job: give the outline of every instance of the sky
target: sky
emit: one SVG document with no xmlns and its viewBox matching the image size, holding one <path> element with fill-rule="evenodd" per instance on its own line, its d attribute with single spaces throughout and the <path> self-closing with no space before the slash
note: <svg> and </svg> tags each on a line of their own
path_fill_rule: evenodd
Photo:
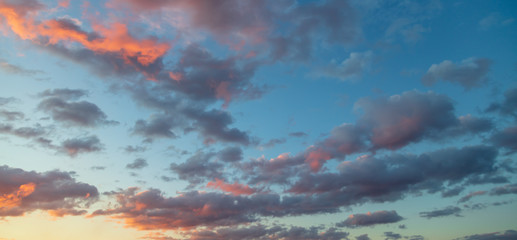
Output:
<svg viewBox="0 0 517 240">
<path fill-rule="evenodd" d="M 458 239 L 462 240 L 517 239 L 517 1 L 494 1 L 284 0 L 0 0 L 0 240 L 125 239 L 129 240 L 216 239 L 351 239 Z"/>
</svg>

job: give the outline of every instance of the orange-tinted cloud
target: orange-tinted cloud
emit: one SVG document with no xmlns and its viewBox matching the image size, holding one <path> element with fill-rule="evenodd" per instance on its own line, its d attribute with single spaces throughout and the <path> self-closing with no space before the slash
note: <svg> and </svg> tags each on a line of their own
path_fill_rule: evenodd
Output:
<svg viewBox="0 0 517 240">
<path fill-rule="evenodd" d="M 7 194 L 4 194 L 0 196 L 0 209 L 7 209 L 19 206 L 21 203 L 23 198 L 26 197 L 34 192 L 36 184 L 32 183 L 28 183 L 20 186 L 16 192 Z"/>
<path fill-rule="evenodd" d="M 256 193 L 256 190 L 249 187 L 248 185 L 240 184 L 236 182 L 232 184 L 227 183 L 217 178 L 216 177 L 215 181 L 208 182 L 206 186 L 211 188 L 218 189 L 222 190 L 222 191 L 230 193 L 236 196 L 239 195 L 250 195 Z"/>
<path fill-rule="evenodd" d="M 80 29 L 81 28 L 68 20 L 64 19 L 57 20 L 55 19 L 46 20 L 39 22 L 35 20 L 34 15 L 41 9 L 41 5 L 35 5 L 40 7 L 28 8 L 22 5 L 15 5 L 0 1 L 0 17 L 5 18 L 5 23 L 16 35 L 25 40 L 31 40 L 38 45 L 43 43 L 55 45 L 61 42 L 78 43 L 90 50 L 98 54 L 115 53 L 125 60 L 127 64 L 131 64 L 131 60 L 134 59 L 140 64 L 144 66 L 148 66 L 164 55 L 169 50 L 170 45 L 166 43 L 161 43 L 154 39 L 138 39 L 130 34 L 126 25 L 122 23 L 116 22 L 107 27 L 100 24 L 91 24 L 95 33 L 88 33 Z M 35 4 L 39 2 L 32 1 Z M 46 38 L 46 41 L 41 40 Z"/>
</svg>

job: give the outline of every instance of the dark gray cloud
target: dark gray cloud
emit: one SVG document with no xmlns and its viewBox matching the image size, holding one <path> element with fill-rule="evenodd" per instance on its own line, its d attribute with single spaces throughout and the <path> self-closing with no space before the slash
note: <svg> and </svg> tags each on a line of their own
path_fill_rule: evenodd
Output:
<svg viewBox="0 0 517 240">
<path fill-rule="evenodd" d="M 126 153 L 130 153 L 143 152 L 147 150 L 147 148 L 142 146 L 133 146 L 129 145 L 125 147 L 124 150 Z"/>
<path fill-rule="evenodd" d="M 126 165 L 126 168 L 129 169 L 140 169 L 144 168 L 148 166 L 148 164 L 146 160 L 141 158 L 138 158 L 133 161 L 133 162 Z"/>
<path fill-rule="evenodd" d="M 396 223 L 404 219 L 395 211 L 378 211 L 373 213 L 361 214 L 352 214 L 344 221 L 336 224 L 336 226 L 341 227 L 350 227 L 350 228 L 370 226 L 375 225 L 381 224 Z"/>
<path fill-rule="evenodd" d="M 508 150 L 508 154 L 513 153 L 517 151 L 517 126 L 512 126 L 496 132 L 490 137 L 490 141 L 495 145 L 503 148 L 507 150 Z"/>
<path fill-rule="evenodd" d="M 430 219 L 431 218 L 448 216 L 455 215 L 453 216 L 461 217 L 460 213 L 461 213 L 462 210 L 459 207 L 449 206 L 448 207 L 441 209 L 430 211 L 425 212 L 421 212 L 418 214 L 422 217 Z"/>
<path fill-rule="evenodd" d="M 241 160 L 242 160 L 242 149 L 239 147 L 227 147 L 218 152 L 217 156 L 221 161 L 228 162 L 237 162 Z"/>
<path fill-rule="evenodd" d="M 481 234 L 470 235 L 455 239 L 456 240 L 512 240 L 517 239 L 517 231 L 513 230 L 508 230 L 504 232 L 497 232 Z"/>
<path fill-rule="evenodd" d="M 507 184 L 507 185 L 496 187 L 490 190 L 490 195 L 500 195 L 513 194 L 517 194 L 517 184 Z"/>
<path fill-rule="evenodd" d="M 504 94 L 504 100 L 500 103 L 497 102 L 491 103 L 491 105 L 484 111 L 489 112 L 494 112 L 496 111 L 505 116 L 512 116 L 516 118 L 517 118 L 517 88 L 512 88 L 507 90 L 506 90 Z"/>
<path fill-rule="evenodd" d="M 70 126 L 94 127 L 96 126 L 110 124 L 115 124 L 118 122 L 107 120 L 106 114 L 96 105 L 90 102 L 84 101 L 74 101 L 88 94 L 87 91 L 76 89 L 55 89 L 51 90 L 47 90 L 39 94 L 40 97 L 44 98 L 38 106 L 38 109 L 47 113 L 50 114 L 53 120 L 62 122 Z"/>
<path fill-rule="evenodd" d="M 10 111 L 0 110 L 0 117 L 4 119 L 4 120 L 11 121 L 21 120 L 25 117 L 24 113 L 16 111 Z"/>
<path fill-rule="evenodd" d="M 458 186 L 460 187 L 456 187 L 446 190 L 442 191 L 442 197 L 446 198 L 447 197 L 451 197 L 459 195 L 464 189 L 464 187 Z"/>
<path fill-rule="evenodd" d="M 93 136 L 80 137 L 76 138 L 68 139 L 62 142 L 60 147 L 61 151 L 67 154 L 72 157 L 74 157 L 81 153 L 85 153 L 96 152 L 100 151 L 104 148 L 102 143 L 100 141 L 97 136 L 91 135 Z"/>
<path fill-rule="evenodd" d="M 198 231 L 192 234 L 189 239 L 200 240 L 219 240 L 217 239 L 226 240 L 248 240 L 255 239 L 259 240 L 274 239 L 297 240 L 314 240 L 318 239 L 335 240 L 348 239 L 348 233 L 339 231 L 335 228 L 324 229 L 320 227 L 312 227 L 308 228 L 300 227 L 293 227 L 287 228 L 279 226 L 275 226 L 268 228 L 262 225 L 254 225 L 254 226 L 238 228 L 220 228 L 215 231 L 211 231 L 207 230 L 203 231 Z"/>
<path fill-rule="evenodd" d="M 482 58 L 468 58 L 457 64 L 447 60 L 440 63 L 431 65 L 427 72 L 422 78 L 422 82 L 426 85 L 431 85 L 440 80 L 461 84 L 466 89 L 479 86 L 487 80 L 487 75 L 490 70 L 492 62 L 490 59 Z"/>
<path fill-rule="evenodd" d="M 13 126 L 9 124 L 1 124 L 0 122 L 0 134 L 8 134 L 13 135 L 19 137 L 32 139 L 38 137 L 40 137 L 46 134 L 47 132 L 44 127 L 38 124 L 33 127 L 22 127 L 16 128 Z"/>
<path fill-rule="evenodd" d="M 165 115 L 153 115 L 149 121 L 142 120 L 138 120 L 135 124 L 132 131 L 136 134 L 144 136 L 149 140 L 157 138 L 175 138 L 177 135 L 171 130 L 179 124 L 177 118 L 173 116 Z"/>
<path fill-rule="evenodd" d="M 356 240 L 371 240 L 371 238 L 367 236 L 369 235 L 367 234 L 363 234 L 361 235 L 360 235 L 356 237 L 355 236 Z"/>
<path fill-rule="evenodd" d="M 38 210 L 47 211 L 52 215 L 58 217 L 66 215 L 81 215 L 87 213 L 84 208 L 97 201 L 99 194 L 95 186 L 84 183 L 78 182 L 67 172 L 62 172 L 57 170 L 41 173 L 32 171 L 28 172 L 21 169 L 5 166 L 0 166 L 0 196 L 7 197 L 2 201 L 7 201 L 5 205 L 0 208 L 0 217 L 15 216 L 20 216 Z"/>
<path fill-rule="evenodd" d="M 216 178 L 220 179 L 224 179 L 223 174 L 223 169 L 224 165 L 214 160 L 215 153 L 208 153 L 198 152 L 189 158 L 183 163 L 179 164 L 173 163 L 170 166 L 170 170 L 178 175 L 179 179 L 188 181 L 192 186 L 202 183 L 206 181 L 210 181 Z"/>
<path fill-rule="evenodd" d="M 392 232 L 384 232 L 385 240 L 393 240 L 400 239 L 403 237 L 400 234 Z"/>
<path fill-rule="evenodd" d="M 429 191 L 434 192 L 441 190 L 445 184 L 453 186 L 460 183 L 473 184 L 468 182 L 472 177 L 485 176 L 492 176 L 496 174 L 498 169 L 496 163 L 497 150 L 493 147 L 475 146 L 459 149 L 451 148 L 418 155 L 404 155 L 396 154 L 379 158 L 368 156 L 352 161 L 343 162 L 338 168 L 340 172 L 336 173 L 304 174 L 290 187 L 289 192 L 300 194 L 331 194 L 337 199 L 341 196 L 342 200 L 346 199 L 349 203 L 362 202 L 369 200 L 379 202 L 400 200 L 409 192 Z"/>
<path fill-rule="evenodd" d="M 113 209 L 95 211 L 92 216 L 109 215 L 122 219 L 127 219 L 128 226 L 143 229 L 174 229 L 206 226 L 210 227 L 233 226 L 259 221 L 260 217 L 272 217 L 293 216 L 305 214 L 332 213 L 339 211 L 338 207 L 329 205 L 327 201 L 313 197 L 287 196 L 282 197 L 277 194 L 261 193 L 248 196 L 240 196 L 211 192 L 184 192 L 180 195 L 173 197 L 164 197 L 162 192 L 156 189 L 140 192 L 135 187 L 123 191 L 107 193 L 119 202 Z"/>
</svg>

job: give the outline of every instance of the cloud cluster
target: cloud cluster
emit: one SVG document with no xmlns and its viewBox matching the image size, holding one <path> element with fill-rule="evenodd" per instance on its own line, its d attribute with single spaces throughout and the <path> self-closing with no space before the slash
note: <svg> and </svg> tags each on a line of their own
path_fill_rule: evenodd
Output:
<svg viewBox="0 0 517 240">
<path fill-rule="evenodd" d="M 386 224 L 399 222 L 404 218 L 398 215 L 396 211 L 377 211 L 372 213 L 369 212 L 365 214 L 353 214 L 348 217 L 345 221 L 336 224 L 336 226 L 341 227 L 348 227 L 352 228 L 359 227 L 370 226 L 380 224 Z"/>
<path fill-rule="evenodd" d="M 71 175 L 71 173 L 58 171 L 57 170 L 41 173 L 5 166 L 0 166 L 0 217 L 19 216 L 38 210 L 46 211 L 53 216 L 76 215 L 81 215 L 87 212 L 83 209 L 98 200 L 99 195 L 97 189 L 93 186 L 85 183 L 77 182 Z"/>
</svg>

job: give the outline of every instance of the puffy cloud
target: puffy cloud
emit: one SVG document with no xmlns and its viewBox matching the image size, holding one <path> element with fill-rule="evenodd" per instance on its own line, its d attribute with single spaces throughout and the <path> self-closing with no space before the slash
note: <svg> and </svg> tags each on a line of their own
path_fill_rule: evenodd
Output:
<svg viewBox="0 0 517 240">
<path fill-rule="evenodd" d="M 220 160 L 226 162 L 237 162 L 241 160 L 242 160 L 242 149 L 238 147 L 227 147 L 218 152 L 218 154 L 217 155 Z"/>
<path fill-rule="evenodd" d="M 219 189 L 225 192 L 227 192 L 237 196 L 238 195 L 249 195 L 253 194 L 257 192 L 257 190 L 251 188 L 247 185 L 240 184 L 236 182 L 232 184 L 224 182 L 223 180 L 216 178 L 215 181 L 211 181 L 207 183 L 206 187 L 217 189 Z"/>
<path fill-rule="evenodd" d="M 41 173 L 32 171 L 28 172 L 21 169 L 5 166 L 0 166 L 0 217 L 19 216 L 38 210 L 46 211 L 53 216 L 76 215 L 86 214 L 86 211 L 82 208 L 87 207 L 98 199 L 99 194 L 97 190 L 94 186 L 84 183 L 78 182 L 67 172 L 62 172 L 57 170 Z"/>
<path fill-rule="evenodd" d="M 404 155 L 396 154 L 380 158 L 369 156 L 364 156 L 353 161 L 345 161 L 339 167 L 339 173 L 304 174 L 290 187 L 289 192 L 300 194 L 332 194 L 333 198 L 351 204 L 370 200 L 378 202 L 393 201 L 401 199 L 409 192 L 417 192 L 426 190 L 432 192 L 442 189 L 444 184 L 454 185 L 463 182 L 468 185 L 470 179 L 480 176 L 492 176 L 497 173 L 496 161 L 497 150 L 491 147 L 473 146 L 460 149 L 451 148 L 418 155 Z"/>
<path fill-rule="evenodd" d="M 171 130 L 179 124 L 177 118 L 173 116 L 165 115 L 153 115 L 149 121 L 143 120 L 137 120 L 133 128 L 133 134 L 137 134 L 140 135 L 145 136 L 148 141 L 157 138 L 175 138 L 176 134 Z"/>
<path fill-rule="evenodd" d="M 421 217 L 428 218 L 428 219 L 437 217 L 441 217 L 453 215 L 459 217 L 460 217 L 461 210 L 459 207 L 449 206 L 448 207 L 441 209 L 430 211 L 425 212 L 421 212 L 419 213 Z"/>
<path fill-rule="evenodd" d="M 140 169 L 144 168 L 148 166 L 148 164 L 146 160 L 141 158 L 138 158 L 133 161 L 133 162 L 126 165 L 126 168 L 131 169 Z"/>
<path fill-rule="evenodd" d="M 446 60 L 438 64 L 433 64 L 422 78 L 422 82 L 427 85 L 431 85 L 440 80 L 461 84 L 466 89 L 478 86 L 487 79 L 487 75 L 490 70 L 492 62 L 490 59 L 482 58 L 468 58 L 457 64 L 452 62 L 453 61 Z"/>
<path fill-rule="evenodd" d="M 508 230 L 504 232 L 497 232 L 481 234 L 477 234 L 473 235 L 465 236 L 464 237 L 455 239 L 456 240 L 511 240 L 517 238 L 517 231 L 513 230 Z"/>
<path fill-rule="evenodd" d="M 102 150 L 103 146 L 97 136 L 90 136 L 76 138 L 68 139 L 62 142 L 60 147 L 61 151 L 66 153 L 67 154 L 72 157 L 74 157 L 81 153 L 97 152 Z"/>
<path fill-rule="evenodd" d="M 344 221 L 336 224 L 336 226 L 341 227 L 352 227 L 350 228 L 369 226 L 380 224 L 385 224 L 399 222 L 404 218 L 398 215 L 396 211 L 378 211 L 371 213 L 369 212 L 365 214 L 352 214 Z"/>
<path fill-rule="evenodd" d="M 62 122 L 70 126 L 94 127 L 99 125 L 114 124 L 118 122 L 107 120 L 106 114 L 96 105 L 90 102 L 84 101 L 70 101 L 81 97 L 87 94 L 84 90 L 59 89 L 55 89 L 53 90 L 47 90 L 39 94 L 41 97 L 45 97 L 38 106 L 38 109 L 50 114 L 54 120 Z"/>
<path fill-rule="evenodd" d="M 185 162 L 180 164 L 174 163 L 170 164 L 170 170 L 177 174 L 181 180 L 186 180 L 192 185 L 200 184 L 200 183 L 217 178 L 221 179 L 223 175 L 222 171 L 223 169 L 223 164 L 215 161 L 213 158 L 215 155 L 215 153 L 207 153 L 199 152 L 194 155 L 186 160 Z"/>
<path fill-rule="evenodd" d="M 368 70 L 370 67 L 373 55 L 371 51 L 362 52 L 352 52 L 349 57 L 337 65 L 334 60 L 329 66 L 323 68 L 318 71 L 317 75 L 327 77 L 339 79 L 344 81 L 358 78 L 362 75 L 364 71 Z"/>
<path fill-rule="evenodd" d="M 182 193 L 174 197 L 164 197 L 161 191 L 152 189 L 138 193 L 136 188 L 131 188 L 123 191 L 109 193 L 117 200 L 118 205 L 111 209 L 95 211 L 92 216 L 109 215 L 115 218 L 124 220 L 127 225 L 134 228 L 151 230 L 166 229 L 191 229 L 203 226 L 211 227 L 234 226 L 258 221 L 260 217 L 273 216 L 277 217 L 306 214 L 329 213 L 338 211 L 337 206 L 329 206 L 327 202 L 311 197 L 281 197 L 277 194 L 255 194 L 248 196 L 236 196 L 225 194 L 193 191 Z"/>
</svg>

